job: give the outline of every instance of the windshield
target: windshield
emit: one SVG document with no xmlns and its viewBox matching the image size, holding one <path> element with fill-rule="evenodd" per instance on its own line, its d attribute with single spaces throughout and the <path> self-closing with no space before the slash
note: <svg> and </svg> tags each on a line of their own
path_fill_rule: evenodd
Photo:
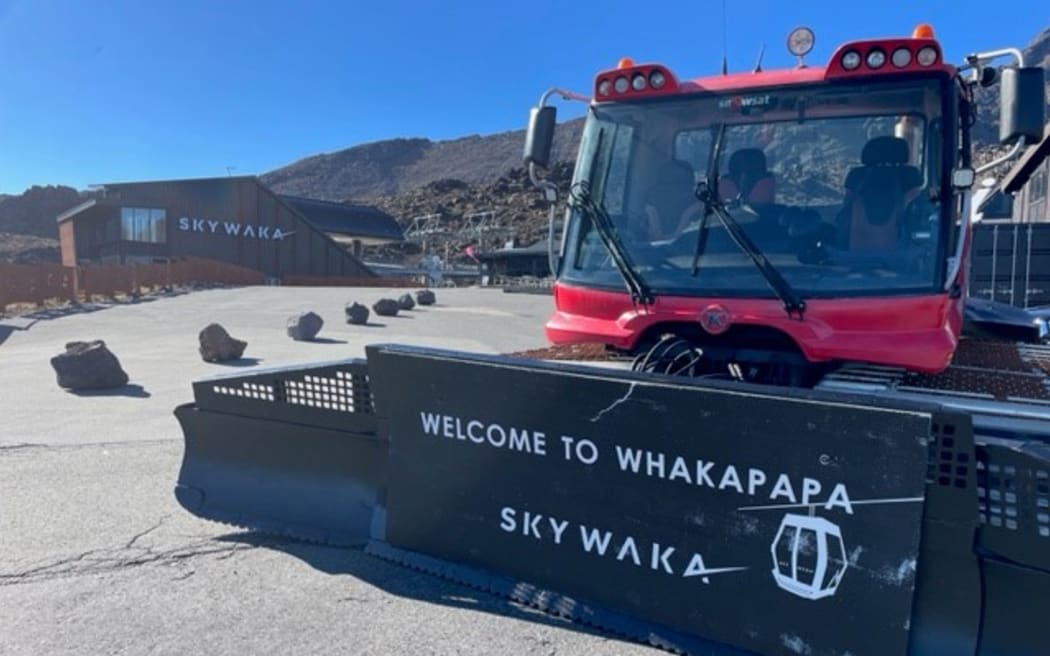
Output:
<svg viewBox="0 0 1050 656">
<path fill-rule="evenodd" d="M 773 296 L 767 280 L 716 219 L 707 220 L 702 254 L 693 266 L 705 206 L 696 197 L 696 183 L 710 181 L 733 219 L 797 293 L 807 297 L 931 292 L 942 275 L 941 165 L 944 149 L 941 124 L 941 82 L 929 80 L 861 85 L 856 84 L 770 90 L 743 96 L 708 96 L 592 107 L 582 140 L 575 180 L 588 182 L 593 195 L 609 215 L 638 273 L 654 291 L 680 295 Z M 623 281 L 585 213 L 573 212 L 561 274 L 563 280 L 622 289 Z M 713 157 L 715 140 L 723 124 L 725 132 L 717 158 Z"/>
</svg>

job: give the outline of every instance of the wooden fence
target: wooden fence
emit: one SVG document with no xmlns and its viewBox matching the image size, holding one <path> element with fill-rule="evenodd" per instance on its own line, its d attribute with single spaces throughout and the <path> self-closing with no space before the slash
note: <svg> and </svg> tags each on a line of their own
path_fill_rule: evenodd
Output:
<svg viewBox="0 0 1050 656">
<path fill-rule="evenodd" d="M 128 295 L 160 288 L 169 288 L 200 283 L 213 283 L 235 285 L 258 285 L 264 283 L 264 275 L 260 272 L 230 264 L 199 258 L 188 258 L 167 263 L 70 267 L 48 264 L 24 265 L 0 263 L 0 312 L 8 305 L 19 303 L 41 305 L 50 300 L 63 300 L 68 301 L 89 300 L 94 296 L 114 297 L 121 294 Z"/>
<path fill-rule="evenodd" d="M 75 268 L 51 264 L 21 265 L 0 263 L 0 311 L 3 311 L 6 305 L 17 303 L 40 304 L 49 299 L 72 301 L 78 297 Z"/>
<path fill-rule="evenodd" d="M 297 274 L 286 274 L 281 280 L 282 285 L 297 286 L 327 286 L 350 287 L 382 287 L 399 288 L 418 287 L 422 286 L 421 281 L 406 277 L 351 277 L 329 276 Z"/>
<path fill-rule="evenodd" d="M 207 259 L 192 257 L 164 263 L 67 267 L 55 264 L 24 265 L 0 263 L 0 313 L 7 305 L 18 304 L 41 305 L 48 301 L 57 300 L 71 301 L 88 300 L 95 296 L 108 297 L 141 293 L 160 288 L 169 288 L 200 283 L 213 283 L 233 285 L 261 285 L 266 281 L 263 273 L 235 265 Z M 421 286 L 419 281 L 406 277 L 347 277 L 289 274 L 282 277 L 281 285 L 300 286 L 382 287 L 406 288 Z"/>
</svg>

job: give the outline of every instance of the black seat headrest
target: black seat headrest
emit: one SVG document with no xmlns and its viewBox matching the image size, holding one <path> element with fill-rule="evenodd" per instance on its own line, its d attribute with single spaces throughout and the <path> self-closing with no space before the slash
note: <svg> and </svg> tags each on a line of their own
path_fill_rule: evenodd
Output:
<svg viewBox="0 0 1050 656">
<path fill-rule="evenodd" d="M 922 174 L 918 168 L 911 165 L 907 166 L 893 167 L 899 174 L 899 179 L 903 190 L 910 190 L 923 186 L 923 181 Z M 852 191 L 857 191 L 864 180 L 867 172 L 871 170 L 869 167 L 853 167 L 848 173 L 844 185 L 847 190 Z"/>
<path fill-rule="evenodd" d="M 907 190 L 922 186 L 922 175 L 917 167 L 908 165 L 909 157 L 909 149 L 907 141 L 899 137 L 887 136 L 881 136 L 870 139 L 862 149 L 861 159 L 863 166 L 853 168 L 849 171 L 845 181 L 846 190 L 856 191 L 866 178 L 866 173 L 873 167 L 889 167 L 897 171 L 902 189 Z"/>
<path fill-rule="evenodd" d="M 755 148 L 744 148 L 734 152 L 729 161 L 728 166 L 729 175 L 734 178 L 737 178 L 744 173 L 753 178 L 762 177 L 768 173 L 765 153 L 761 149 Z"/>
<path fill-rule="evenodd" d="M 888 136 L 881 136 L 870 139 L 865 145 L 862 151 L 861 160 L 864 165 L 871 166 L 906 165 L 909 159 L 909 150 L 907 141 L 901 138 Z"/>
</svg>

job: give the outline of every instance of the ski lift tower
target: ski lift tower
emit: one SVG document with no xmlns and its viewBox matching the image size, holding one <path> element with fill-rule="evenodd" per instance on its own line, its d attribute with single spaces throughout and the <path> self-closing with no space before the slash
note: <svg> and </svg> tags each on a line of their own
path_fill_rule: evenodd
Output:
<svg viewBox="0 0 1050 656">
<path fill-rule="evenodd" d="M 466 214 L 459 232 L 464 239 L 476 241 L 480 250 L 486 250 L 490 247 L 501 247 L 506 240 L 514 234 L 514 230 L 510 227 L 501 224 L 495 211 L 487 210 Z"/>
<path fill-rule="evenodd" d="M 404 233 L 406 240 L 412 243 L 420 244 L 421 248 L 424 253 L 428 252 L 428 248 L 435 242 L 446 243 L 452 235 L 452 231 L 441 222 L 442 213 L 432 213 L 414 217 Z"/>
</svg>

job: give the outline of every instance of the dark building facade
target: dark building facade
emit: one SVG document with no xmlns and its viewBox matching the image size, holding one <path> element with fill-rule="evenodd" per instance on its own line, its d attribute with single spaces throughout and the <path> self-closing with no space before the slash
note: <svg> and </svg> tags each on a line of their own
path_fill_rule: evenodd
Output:
<svg viewBox="0 0 1050 656">
<path fill-rule="evenodd" d="M 404 240 L 395 219 L 373 208 L 280 196 L 252 177 L 105 184 L 97 197 L 57 216 L 63 264 L 120 263 L 159 261 L 191 256 L 218 260 L 257 270 L 276 280 L 288 274 L 303 275 L 365 277 L 374 275 L 351 251 L 359 253 L 362 244 L 386 243 Z"/>
<path fill-rule="evenodd" d="M 1013 196 L 1013 220 L 1026 223 L 1050 222 L 1050 201 L 1048 201 L 1048 188 L 1050 180 L 1050 122 L 1045 126 L 1043 140 L 1029 147 L 1005 177 L 1001 184 L 1003 191 Z"/>
<path fill-rule="evenodd" d="M 546 277 L 551 275 L 549 263 L 548 240 L 543 240 L 527 247 L 512 247 L 477 254 L 477 259 L 484 264 L 486 274 L 500 277 Z"/>
</svg>

